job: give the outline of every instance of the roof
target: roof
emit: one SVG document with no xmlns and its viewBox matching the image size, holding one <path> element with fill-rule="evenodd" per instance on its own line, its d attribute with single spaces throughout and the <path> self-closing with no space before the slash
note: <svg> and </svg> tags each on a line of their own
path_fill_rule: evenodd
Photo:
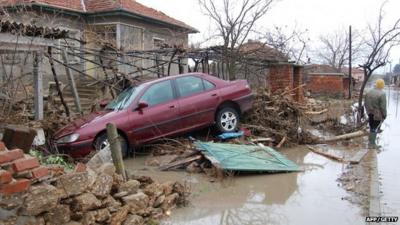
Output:
<svg viewBox="0 0 400 225">
<path fill-rule="evenodd" d="M 173 18 L 160 11 L 146 6 L 134 0 L 67 0 L 0 0 L 0 6 L 16 6 L 29 4 L 34 5 L 45 5 L 51 7 L 75 11 L 84 14 L 106 12 L 110 12 L 122 10 L 134 15 L 143 17 L 143 19 L 151 19 L 155 20 L 159 22 L 165 23 L 179 27 L 187 30 L 193 33 L 198 31 L 194 28 L 188 25 L 183 22 Z"/>
<path fill-rule="evenodd" d="M 249 54 L 245 56 L 248 57 L 267 61 L 280 62 L 287 62 L 290 60 L 289 59 L 285 54 L 274 48 L 270 47 L 267 45 L 263 43 L 256 41 L 249 40 L 248 42 L 243 44 L 242 47 L 241 51 L 246 54 Z"/>
<path fill-rule="evenodd" d="M 24 36 L 35 37 L 41 37 L 51 39 L 59 39 L 68 37 L 68 31 L 57 28 L 47 27 L 43 27 L 32 25 L 28 25 L 21 23 L 9 21 L 5 20 L 7 21 L 0 20 L 0 31 L 3 33 L 19 34 L 23 34 Z"/>
</svg>

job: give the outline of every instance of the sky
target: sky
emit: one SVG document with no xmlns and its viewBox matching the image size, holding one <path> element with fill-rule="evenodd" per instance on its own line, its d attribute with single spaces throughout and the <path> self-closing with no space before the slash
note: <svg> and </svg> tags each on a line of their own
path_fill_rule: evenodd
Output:
<svg viewBox="0 0 400 225">
<path fill-rule="evenodd" d="M 364 31 L 368 23 L 373 23 L 377 21 L 380 6 L 384 0 L 336 0 L 332 1 L 324 0 L 278 0 L 274 2 L 272 7 L 257 25 L 259 30 L 265 30 L 276 26 L 281 27 L 296 27 L 301 30 L 308 30 L 308 35 L 312 43 L 316 44 L 319 36 L 332 32 L 334 30 L 347 29 L 350 24 L 354 30 Z M 199 30 L 200 34 L 190 35 L 189 43 L 203 42 L 214 30 L 210 23 L 210 19 L 203 14 L 198 4 L 198 0 L 137 0 L 138 2 L 164 12 L 168 15 L 184 22 Z M 396 19 L 400 17 L 400 0 L 389 0 L 385 7 L 385 24 L 393 24 Z M 391 60 L 393 65 L 400 63 L 400 47 L 397 47 L 391 51 Z M 390 66 L 385 68 L 388 72 Z"/>
</svg>

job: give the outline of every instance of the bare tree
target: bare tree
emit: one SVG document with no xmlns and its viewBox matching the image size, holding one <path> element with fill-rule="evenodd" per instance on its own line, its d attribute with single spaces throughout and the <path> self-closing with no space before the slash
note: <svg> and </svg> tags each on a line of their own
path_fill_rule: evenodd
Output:
<svg viewBox="0 0 400 225">
<path fill-rule="evenodd" d="M 385 66 L 388 61 L 389 55 L 393 47 L 400 44 L 400 18 L 396 20 L 392 26 L 385 28 L 384 19 L 384 8 L 386 1 L 380 6 L 380 9 L 377 23 L 376 25 L 368 24 L 368 33 L 369 38 L 365 42 L 365 49 L 367 53 L 363 62 L 360 66 L 364 71 L 364 80 L 361 87 L 358 101 L 358 105 L 362 106 L 363 95 L 367 83 L 375 71 L 381 67 Z M 358 122 L 360 122 L 363 109 L 362 107 L 359 107 L 359 111 Z"/>
<path fill-rule="evenodd" d="M 241 52 L 241 47 L 245 42 L 253 31 L 255 24 L 266 14 L 274 0 L 235 0 L 237 1 L 225 0 L 218 1 L 210 0 L 199 0 L 199 4 L 205 14 L 211 18 L 215 25 L 218 32 L 216 36 L 222 41 L 222 49 L 223 61 L 226 63 L 230 79 L 236 79 L 235 70 L 237 59 Z"/>
<path fill-rule="evenodd" d="M 317 57 L 325 64 L 329 65 L 337 70 L 337 72 L 341 72 L 343 66 L 347 64 L 349 60 L 349 32 L 345 29 L 341 29 L 326 35 L 322 35 L 318 38 L 321 44 L 317 51 Z M 352 60 L 355 62 L 358 58 L 362 44 L 360 37 L 357 32 L 352 32 Z"/>
<path fill-rule="evenodd" d="M 282 27 L 275 26 L 274 29 L 268 31 L 265 35 L 265 40 L 266 44 L 278 50 L 286 55 L 290 59 L 294 61 L 299 64 L 306 64 L 309 60 L 306 50 L 307 50 L 307 44 L 310 40 L 307 34 L 309 30 L 300 30 L 295 27 L 294 29 L 291 29 L 286 26 Z"/>
</svg>

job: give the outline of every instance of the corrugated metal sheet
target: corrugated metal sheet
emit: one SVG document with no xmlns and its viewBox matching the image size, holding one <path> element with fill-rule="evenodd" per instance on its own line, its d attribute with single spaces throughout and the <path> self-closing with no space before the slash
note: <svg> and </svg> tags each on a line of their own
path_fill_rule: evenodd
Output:
<svg viewBox="0 0 400 225">
<path fill-rule="evenodd" d="M 236 171 L 281 172 L 301 171 L 300 170 L 299 166 L 287 158 L 270 147 L 251 145 L 240 145 L 220 143 L 204 142 L 196 141 L 195 144 L 196 148 L 202 152 L 214 165 L 225 170 Z"/>
</svg>

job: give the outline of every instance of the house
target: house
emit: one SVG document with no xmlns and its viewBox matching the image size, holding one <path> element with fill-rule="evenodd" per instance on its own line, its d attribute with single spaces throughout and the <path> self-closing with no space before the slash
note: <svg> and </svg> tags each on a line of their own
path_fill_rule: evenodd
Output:
<svg viewBox="0 0 400 225">
<path fill-rule="evenodd" d="M 290 94 L 294 95 L 294 99 L 298 101 L 302 101 L 304 97 L 302 88 L 303 80 L 303 67 L 290 61 L 288 56 L 278 50 L 258 41 L 249 40 L 248 42 L 243 44 L 242 49 L 244 59 L 247 61 L 251 68 L 245 68 L 244 73 L 242 70 L 242 77 L 247 79 L 252 86 L 259 86 L 261 85 L 267 87 L 271 92 L 275 92 L 293 90 Z"/>
<path fill-rule="evenodd" d="M 304 81 L 306 85 L 305 90 L 314 96 L 321 96 L 321 95 L 325 96 L 338 97 L 342 98 L 343 97 L 348 96 L 349 84 L 349 79 L 347 75 L 328 65 L 320 65 L 314 64 L 305 66 L 304 71 L 305 76 L 304 77 Z M 354 85 L 354 78 L 353 83 Z"/>
<path fill-rule="evenodd" d="M 57 0 L 0 0 L 0 6 L 4 9 L 7 19 L 14 22 L 37 26 L 61 28 L 68 31 L 71 38 L 58 41 L 61 48 L 67 45 L 76 49 L 76 56 L 69 59 L 71 63 L 75 63 L 78 68 L 97 78 L 101 74 L 94 64 L 87 62 L 83 63 L 82 57 L 87 57 L 94 61 L 99 60 L 94 56 L 79 56 L 79 52 L 95 49 L 99 52 L 106 42 L 114 48 L 126 52 L 138 50 L 150 50 L 160 48 L 161 45 L 178 46 L 188 47 L 188 35 L 199 31 L 194 28 L 161 12 L 141 4 L 134 0 L 67 0 L 63 1 Z M 146 62 L 146 60 L 134 61 L 139 67 L 152 62 Z M 129 71 L 122 66 L 118 66 L 118 70 L 128 74 L 133 71 Z M 179 68 L 172 68 L 172 74 L 177 72 Z M 63 70 L 58 72 L 63 75 Z M 121 62 L 126 59 L 120 58 Z"/>
</svg>

